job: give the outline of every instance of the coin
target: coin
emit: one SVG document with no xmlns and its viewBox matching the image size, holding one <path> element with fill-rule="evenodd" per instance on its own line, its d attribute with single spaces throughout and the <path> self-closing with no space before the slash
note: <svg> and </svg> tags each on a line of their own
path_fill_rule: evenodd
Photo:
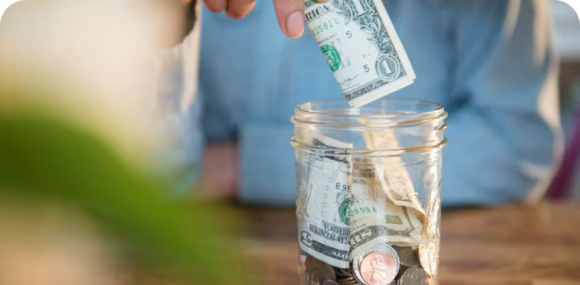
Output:
<svg viewBox="0 0 580 285">
<path fill-rule="evenodd" d="M 300 281 L 301 279 L 301 284 L 307 285 L 308 283 L 309 285 L 308 278 L 305 268 L 304 268 L 301 266 L 299 266 L 298 271 Z"/>
<path fill-rule="evenodd" d="M 405 270 L 401 276 L 401 277 L 397 285 L 428 285 L 427 279 L 428 277 L 424 270 L 417 266 L 413 266 Z"/>
<path fill-rule="evenodd" d="M 336 272 L 337 278 L 344 277 L 353 277 L 353 276 L 351 271 L 346 269 L 334 268 L 335 272 Z"/>
<path fill-rule="evenodd" d="M 364 285 L 362 284 L 355 279 L 353 277 L 352 279 L 338 280 L 336 281 L 341 285 Z"/>
<path fill-rule="evenodd" d="M 386 285 L 390 283 L 394 280 L 397 275 L 398 271 L 397 263 L 395 259 L 391 254 L 384 252 L 373 252 L 365 256 L 362 261 L 360 265 L 360 270 L 362 277 L 366 284 L 371 285 Z"/>
<path fill-rule="evenodd" d="M 299 258 L 301 263 L 305 263 L 306 259 L 308 255 L 307 253 L 302 250 L 300 250 L 300 253 Z"/>
<path fill-rule="evenodd" d="M 368 285 L 388 285 L 397 275 L 400 265 L 399 259 L 395 250 L 389 245 L 385 243 L 380 243 L 367 250 L 362 253 L 357 253 L 353 258 L 352 266 L 355 278 L 361 283 Z M 370 282 L 364 277 L 363 270 L 363 262 L 366 261 L 364 268 L 369 272 L 375 272 L 378 274 L 375 281 Z M 381 257 L 386 262 L 392 261 L 391 267 L 387 267 L 382 270 L 374 270 L 373 265 L 381 266 L 384 265 L 376 261 L 381 261 Z M 394 270 L 393 277 L 388 280 L 382 280 L 381 282 L 377 283 L 378 282 L 383 270 L 390 274 Z M 371 257 L 372 253 L 378 253 L 376 254 Z M 372 274 L 368 277 L 372 279 Z"/>
<path fill-rule="evenodd" d="M 336 275 L 335 271 L 332 266 L 329 265 L 311 256 L 307 256 L 306 261 L 306 267 L 310 280 L 319 283 L 317 284 L 322 284 L 324 281 L 331 280 L 333 281 L 336 280 Z"/>
<path fill-rule="evenodd" d="M 412 247 L 405 247 L 393 246 L 393 249 L 396 251 L 400 261 L 401 266 L 405 267 L 420 266 L 420 264 L 418 260 Z"/>
<path fill-rule="evenodd" d="M 354 277 L 349 269 L 343 269 L 335 268 L 336 276 L 337 274 L 337 280 L 335 281 L 341 285 L 358 285 L 359 283 Z"/>
</svg>

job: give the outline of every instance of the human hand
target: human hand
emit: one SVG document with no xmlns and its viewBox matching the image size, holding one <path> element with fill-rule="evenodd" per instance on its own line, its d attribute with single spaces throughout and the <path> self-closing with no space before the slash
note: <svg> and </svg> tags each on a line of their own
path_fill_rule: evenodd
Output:
<svg viewBox="0 0 580 285">
<path fill-rule="evenodd" d="M 283 33 L 290 38 L 298 38 L 304 33 L 304 18 L 305 0 L 273 0 L 279 25 Z M 225 10 L 225 14 L 231 18 L 236 19 L 240 19 L 249 13 L 255 5 L 255 0 L 203 0 L 207 8 L 214 13 L 218 13 Z M 190 1 L 188 0 L 180 0 L 183 1 Z"/>
</svg>

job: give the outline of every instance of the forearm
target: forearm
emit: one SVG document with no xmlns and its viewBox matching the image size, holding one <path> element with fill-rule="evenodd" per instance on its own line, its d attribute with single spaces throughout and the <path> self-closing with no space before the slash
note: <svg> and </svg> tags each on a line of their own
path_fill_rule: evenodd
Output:
<svg viewBox="0 0 580 285">
<path fill-rule="evenodd" d="M 162 49 L 173 47 L 181 43 L 193 29 L 199 18 L 197 14 L 197 0 L 173 0 L 171 1 L 163 1 L 164 4 L 159 7 L 155 15 L 158 15 L 158 21 L 154 28 L 160 30 L 157 34 L 162 35 L 154 41 L 155 48 Z"/>
</svg>

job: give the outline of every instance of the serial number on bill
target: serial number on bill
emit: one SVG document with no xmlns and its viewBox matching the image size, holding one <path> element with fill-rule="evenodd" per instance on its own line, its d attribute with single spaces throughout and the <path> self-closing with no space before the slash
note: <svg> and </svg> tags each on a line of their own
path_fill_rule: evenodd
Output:
<svg viewBox="0 0 580 285">
<path fill-rule="evenodd" d="M 310 31 L 313 36 L 318 35 L 322 33 L 331 29 L 340 23 L 340 20 L 337 18 L 335 18 L 334 21 L 330 20 L 324 23 L 319 25 Z"/>
</svg>

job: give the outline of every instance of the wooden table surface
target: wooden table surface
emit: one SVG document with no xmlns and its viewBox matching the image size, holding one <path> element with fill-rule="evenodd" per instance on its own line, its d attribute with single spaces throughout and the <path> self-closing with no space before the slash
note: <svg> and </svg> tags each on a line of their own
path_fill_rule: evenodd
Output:
<svg viewBox="0 0 580 285">
<path fill-rule="evenodd" d="M 465 209 L 444 211 L 442 219 L 442 233 L 440 285 L 456 285 L 460 284 L 473 285 L 565 285 L 580 284 L 580 204 L 545 203 L 532 206 L 513 206 L 490 209 Z M 292 210 L 275 210 L 253 209 L 246 212 L 246 228 L 254 242 L 249 254 L 257 261 L 261 269 L 261 279 L 272 285 L 298 285 L 297 268 L 297 259 L 298 253 L 296 221 Z"/>
</svg>

